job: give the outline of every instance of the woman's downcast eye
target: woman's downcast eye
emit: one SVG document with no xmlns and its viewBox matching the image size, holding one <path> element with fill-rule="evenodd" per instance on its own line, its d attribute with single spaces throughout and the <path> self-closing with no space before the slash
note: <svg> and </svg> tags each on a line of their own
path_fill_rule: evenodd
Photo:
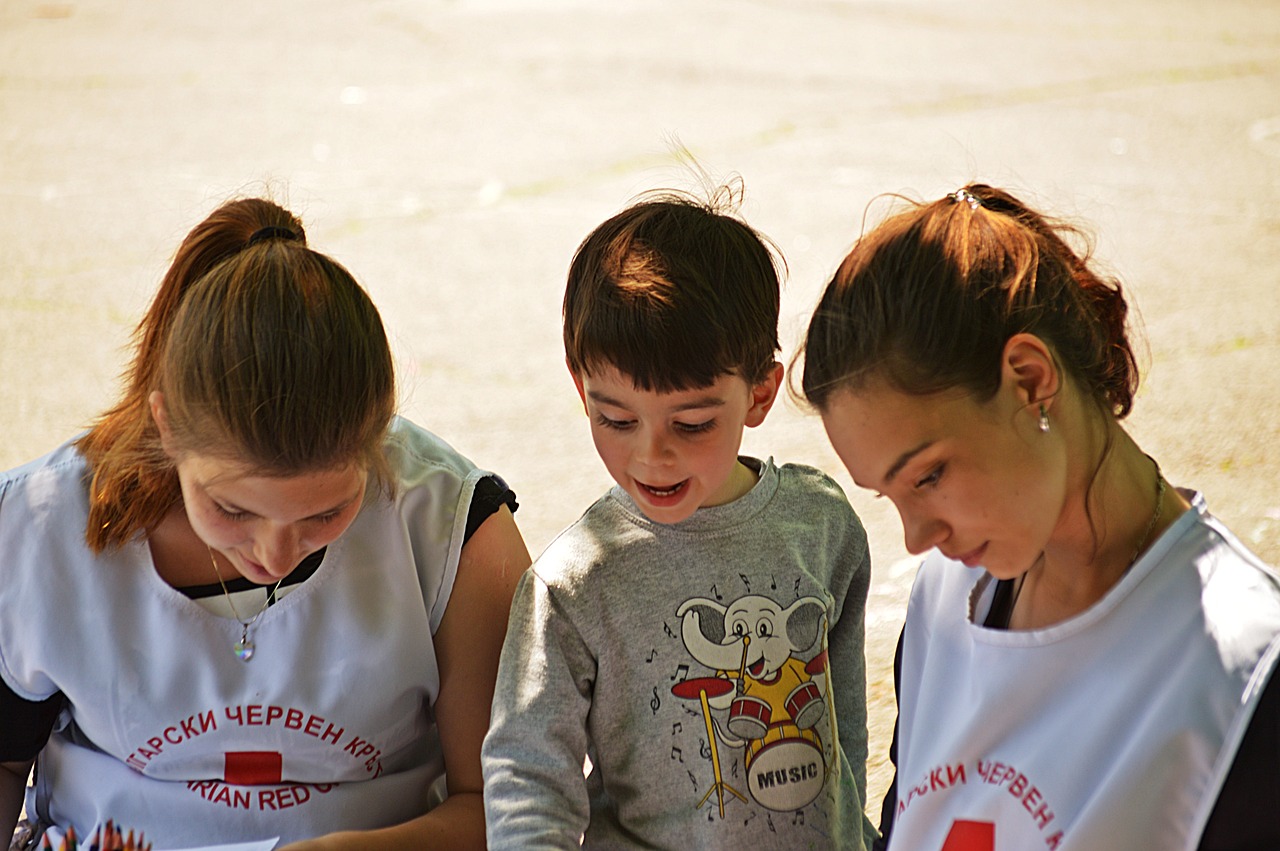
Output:
<svg viewBox="0 0 1280 851">
<path fill-rule="evenodd" d="M 938 465 L 927 474 L 916 482 L 916 487 L 921 488 L 936 485 L 940 480 L 946 465 Z"/>
</svg>

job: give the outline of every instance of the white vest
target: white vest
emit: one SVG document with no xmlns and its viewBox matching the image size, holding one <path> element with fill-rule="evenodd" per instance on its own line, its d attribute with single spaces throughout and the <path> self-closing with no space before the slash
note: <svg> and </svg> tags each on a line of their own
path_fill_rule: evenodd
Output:
<svg viewBox="0 0 1280 851">
<path fill-rule="evenodd" d="M 307 581 L 264 612 L 252 628 L 257 654 L 246 664 L 232 654 L 240 624 L 214 615 L 166 584 L 155 572 L 145 540 L 96 558 L 83 545 L 86 505 L 84 460 L 69 446 L 0 478 L 0 672 L 11 689 L 31 700 L 62 691 L 71 703 L 37 762 L 37 783 L 27 802 L 29 816 L 60 827 L 73 823 L 82 837 L 108 818 L 143 829 L 159 848 L 277 836 L 290 840 L 342 828 L 357 829 L 397 823 L 427 811 L 427 789 L 443 772 L 443 759 L 431 710 L 440 679 L 432 642 L 453 588 L 471 493 L 481 472 L 432 434 L 398 419 L 386 446 L 398 489 L 394 500 L 373 496 L 344 535 L 329 546 L 322 565 Z"/>
<path fill-rule="evenodd" d="M 934 553 L 922 565 L 911 596 L 903 639 L 896 816 L 890 848 L 896 851 L 1168 850 L 1195 849 L 1280 648 L 1280 581 L 1210 515 L 1197 495 L 1190 510 L 1175 522 L 1102 600 L 1078 616 L 1045 629 L 1018 632 L 980 627 L 996 583 Z"/>
</svg>

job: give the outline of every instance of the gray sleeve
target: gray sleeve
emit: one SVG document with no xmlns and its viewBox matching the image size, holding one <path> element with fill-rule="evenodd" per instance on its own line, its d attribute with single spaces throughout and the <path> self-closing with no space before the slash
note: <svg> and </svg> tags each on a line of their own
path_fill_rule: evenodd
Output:
<svg viewBox="0 0 1280 851">
<path fill-rule="evenodd" d="M 483 743 L 482 757 L 488 848 L 493 849 L 577 849 L 589 819 L 589 803 L 583 768 L 587 747 L 587 720 L 596 673 L 596 662 L 574 625 L 558 605 L 552 590 L 530 569 L 522 578 L 514 598 L 495 689 L 490 729 Z"/>
<path fill-rule="evenodd" d="M 870 582 L 870 556 L 865 532 L 851 511 L 851 528 L 844 540 L 845 546 L 835 557 L 848 562 L 833 575 L 849 575 L 850 579 L 839 618 L 829 634 L 829 653 L 841 744 L 849 763 L 857 792 L 865 844 L 868 849 L 879 834 L 866 812 L 866 765 L 868 754 L 865 647 L 865 608 Z"/>
</svg>

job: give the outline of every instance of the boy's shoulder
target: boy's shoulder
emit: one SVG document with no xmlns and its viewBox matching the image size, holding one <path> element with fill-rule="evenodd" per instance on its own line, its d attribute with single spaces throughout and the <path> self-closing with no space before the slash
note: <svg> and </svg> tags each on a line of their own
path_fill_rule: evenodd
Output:
<svg viewBox="0 0 1280 851">
<path fill-rule="evenodd" d="M 579 518 L 559 532 L 533 562 L 532 570 L 545 583 L 555 585 L 583 578 L 597 565 L 607 563 L 616 556 L 621 536 L 621 517 L 611 498 L 612 488 L 590 505 Z"/>
<path fill-rule="evenodd" d="M 843 488 L 829 475 L 820 469 L 806 464 L 790 462 L 777 465 L 778 486 L 777 491 L 778 500 L 799 510 L 827 511 L 843 516 L 856 517 Z"/>
</svg>

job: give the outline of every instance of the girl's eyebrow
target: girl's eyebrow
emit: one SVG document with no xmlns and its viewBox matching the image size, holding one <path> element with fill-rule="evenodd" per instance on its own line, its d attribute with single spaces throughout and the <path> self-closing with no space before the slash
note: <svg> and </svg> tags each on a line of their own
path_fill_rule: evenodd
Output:
<svg viewBox="0 0 1280 851">
<path fill-rule="evenodd" d="M 317 512 L 302 519 L 307 520 L 315 520 L 341 511 L 355 502 L 359 495 L 359 491 L 335 506 Z M 252 515 L 256 517 L 260 516 L 255 512 L 244 508 L 236 504 L 214 496 L 205 488 L 205 495 L 226 510 L 232 513 Z"/>
</svg>

